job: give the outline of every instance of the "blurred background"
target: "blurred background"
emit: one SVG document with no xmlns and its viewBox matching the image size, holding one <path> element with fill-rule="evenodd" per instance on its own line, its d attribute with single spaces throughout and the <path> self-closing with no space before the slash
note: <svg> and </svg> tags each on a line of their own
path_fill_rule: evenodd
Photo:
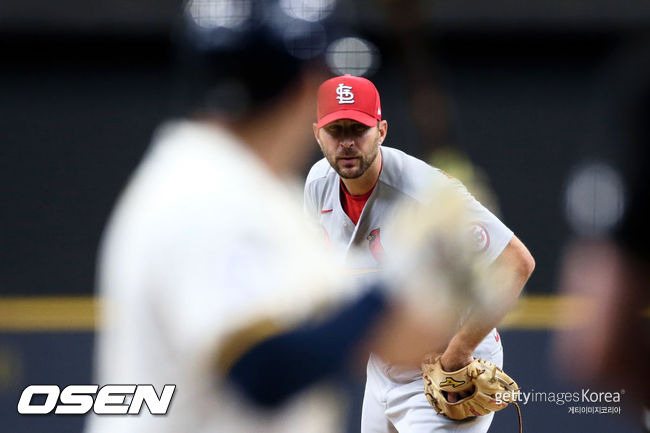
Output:
<svg viewBox="0 0 650 433">
<path fill-rule="evenodd" d="M 375 83 L 382 97 L 383 116 L 390 124 L 387 144 L 434 163 L 461 179 L 525 242 L 538 263 L 520 304 L 501 327 L 507 368 L 523 389 L 545 392 L 570 392 L 583 388 L 555 374 L 548 357 L 551 332 L 566 325 L 556 313 L 570 301 L 556 294 L 565 246 L 575 235 L 598 235 L 617 225 L 625 205 L 625 177 L 635 156 L 623 145 L 622 106 L 637 82 L 647 78 L 648 66 L 638 62 L 650 45 L 645 44 L 650 30 L 650 2 L 642 0 L 489 0 L 448 0 L 426 1 L 354 0 L 339 3 L 335 14 L 351 31 L 328 49 L 328 58 L 335 71 L 364 75 Z M 85 1 L 3 0 L 0 8 L 0 200 L 2 204 L 0 240 L 0 417 L 7 432 L 79 432 L 83 423 L 81 417 L 19 416 L 15 410 L 22 388 L 32 383 L 90 384 L 95 307 L 93 294 L 96 248 L 113 203 L 147 147 L 157 124 L 175 113 L 174 56 L 169 34 L 181 2 L 175 0 Z M 625 404 L 608 405 L 622 408 L 622 414 L 571 414 L 567 405 L 539 401 L 522 407 L 526 432 L 568 431 L 617 432 L 643 431 L 641 413 L 626 413 Z M 491 431 L 516 431 L 516 415 L 508 409 L 496 416 Z M 348 431 L 358 431 L 358 408 L 352 407 Z M 346 380 L 353 396 L 362 392 L 357 380 Z M 316 143 L 304 143 L 314 149 L 314 160 L 318 157 Z M 315 1 L 334 5 L 334 0 Z"/>
</svg>

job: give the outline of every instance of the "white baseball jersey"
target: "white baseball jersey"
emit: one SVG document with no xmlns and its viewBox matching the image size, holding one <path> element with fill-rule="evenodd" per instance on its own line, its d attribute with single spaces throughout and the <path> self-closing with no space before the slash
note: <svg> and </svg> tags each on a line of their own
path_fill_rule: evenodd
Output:
<svg viewBox="0 0 650 433">
<path fill-rule="evenodd" d="M 351 290 L 338 283 L 318 238 L 305 226 L 299 200 L 227 131 L 190 122 L 176 122 L 163 126 L 118 204 L 106 232 L 100 252 L 98 285 L 103 305 L 102 326 L 98 337 L 96 379 L 98 384 L 153 384 L 159 393 L 165 383 L 178 385 L 167 416 L 151 416 L 144 407 L 140 416 L 88 416 L 87 433 L 195 432 L 338 432 L 336 399 L 322 389 L 308 390 L 272 412 L 250 407 L 223 379 L 215 366 L 227 353 L 233 335 L 267 319 L 289 328 L 327 304 L 333 305 Z"/>
<path fill-rule="evenodd" d="M 462 184 L 439 170 L 397 149 L 381 146 L 382 168 L 376 185 L 364 207 L 356 226 L 344 212 L 340 198 L 340 178 L 324 157 L 311 168 L 306 181 L 304 193 L 305 212 L 321 226 L 325 239 L 343 264 L 354 273 L 362 273 L 380 268 L 385 256 L 390 257 L 390 233 L 381 230 L 389 229 L 389 222 L 399 203 L 415 204 L 427 201 L 426 191 L 437 186 L 452 185 L 463 198 L 479 258 L 489 263 L 495 260 L 511 240 L 513 233 L 501 221 L 474 199 Z M 487 431 L 493 415 L 481 417 L 471 422 L 456 423 L 434 412 L 424 396 L 420 371 L 406 371 L 386 364 L 372 354 L 368 364 L 361 433 L 391 433 L 396 429 L 402 433 L 428 433 L 436 431 L 460 431 L 476 433 Z M 502 365 L 502 350 L 498 333 L 494 329 L 477 348 L 475 355 Z"/>
<path fill-rule="evenodd" d="M 461 195 L 466 197 L 467 211 L 476 236 L 477 246 L 484 260 L 490 262 L 497 258 L 514 235 L 503 223 L 471 196 L 460 182 L 450 177 L 443 172 L 397 149 L 381 146 L 382 160 L 382 169 L 377 183 L 364 208 L 356 226 L 343 210 L 339 196 L 340 186 L 340 178 L 324 157 L 311 168 L 306 181 L 304 195 L 304 207 L 309 216 L 321 225 L 334 252 L 350 268 L 372 269 L 380 267 L 384 245 L 381 238 L 382 230 L 400 202 L 422 202 L 426 200 L 426 190 L 438 184 L 453 184 Z"/>
</svg>

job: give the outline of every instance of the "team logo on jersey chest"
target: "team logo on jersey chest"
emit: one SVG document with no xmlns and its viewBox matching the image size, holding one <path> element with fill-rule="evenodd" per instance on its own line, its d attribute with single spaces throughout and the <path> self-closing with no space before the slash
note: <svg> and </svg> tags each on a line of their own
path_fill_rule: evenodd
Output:
<svg viewBox="0 0 650 433">
<path fill-rule="evenodd" d="M 378 228 L 371 231 L 367 238 L 369 242 L 369 249 L 371 253 L 375 259 L 378 263 L 382 263 L 384 255 L 384 250 L 380 240 L 380 229 Z"/>
<path fill-rule="evenodd" d="M 337 86 L 336 92 L 338 96 L 336 98 L 339 102 L 339 104 L 355 104 L 354 95 L 351 90 L 352 90 L 352 86 L 347 86 L 342 83 Z"/>
</svg>

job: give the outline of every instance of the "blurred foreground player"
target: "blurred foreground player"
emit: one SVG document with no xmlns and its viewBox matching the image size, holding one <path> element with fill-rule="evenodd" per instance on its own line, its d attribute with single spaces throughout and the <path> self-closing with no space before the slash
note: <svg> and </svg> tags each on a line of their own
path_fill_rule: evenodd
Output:
<svg viewBox="0 0 650 433">
<path fill-rule="evenodd" d="M 313 125 L 314 135 L 325 157 L 312 167 L 305 184 L 304 199 L 305 210 L 323 229 L 327 242 L 351 273 L 362 274 L 396 265 L 390 263 L 403 254 L 398 242 L 413 225 L 428 223 L 410 218 L 398 218 L 396 226 L 391 226 L 391 220 L 400 208 L 413 206 L 432 209 L 431 216 L 447 211 L 448 203 L 432 200 L 431 191 L 450 188 L 462 207 L 460 216 L 467 219 L 465 230 L 474 242 L 474 261 L 499 267 L 500 277 L 492 297 L 500 301 L 488 311 L 477 309 L 467 316 L 456 334 L 437 348 L 442 369 L 450 373 L 469 365 L 475 357 L 485 359 L 501 367 L 503 363 L 503 353 L 499 335 L 494 328 L 512 306 L 534 268 L 534 260 L 526 248 L 505 225 L 473 198 L 461 183 L 439 170 L 397 149 L 382 145 L 387 136 L 388 124 L 382 117 L 379 93 L 372 82 L 364 78 L 347 75 L 326 80 L 320 87 L 318 94 L 318 121 Z M 394 364 L 374 352 L 368 363 L 360 433 L 426 433 L 442 431 L 487 432 L 493 417 L 493 413 L 458 422 L 437 413 L 432 409 L 423 391 L 424 385 L 420 370 Z M 453 262 L 446 267 L 431 269 L 433 279 L 453 278 Z M 446 396 L 449 402 L 464 406 L 471 397 L 469 393 L 450 393 Z"/>
<path fill-rule="evenodd" d="M 193 92 L 194 109 L 188 119 L 168 122 L 159 128 L 145 157 L 121 197 L 107 227 L 100 250 L 98 284 L 103 309 L 96 354 L 96 384 L 153 384 L 159 392 L 164 384 L 177 385 L 167 416 L 151 416 L 145 407 L 139 415 L 88 416 L 87 433 L 174 432 L 340 432 L 335 420 L 337 400 L 313 384 L 365 353 L 367 347 L 398 363 L 416 363 L 452 326 L 443 310 L 431 316 L 414 314 L 408 304 L 377 284 L 357 294 L 339 280 L 339 273 L 303 223 L 303 213 L 280 176 L 292 172 L 308 153 L 304 144 L 310 133 L 316 90 L 325 73 L 316 58 L 306 61 L 306 41 L 322 41 L 322 26 L 315 24 L 319 37 L 313 37 L 309 22 L 290 16 L 274 1 L 188 4 L 185 61 L 191 74 L 186 80 L 199 86 Z M 287 39 L 287 28 L 299 28 L 297 41 Z M 234 9 L 239 13 L 232 15 L 209 15 Z"/>
</svg>

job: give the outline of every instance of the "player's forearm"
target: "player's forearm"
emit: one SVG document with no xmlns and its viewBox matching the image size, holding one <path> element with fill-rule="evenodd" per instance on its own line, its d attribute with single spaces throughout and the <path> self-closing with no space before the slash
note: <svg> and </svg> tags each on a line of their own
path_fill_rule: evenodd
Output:
<svg viewBox="0 0 650 433">
<path fill-rule="evenodd" d="M 310 323 L 274 336 L 254 346 L 238 359 L 227 373 L 228 379 L 238 387 L 252 402 L 264 406 L 278 405 L 291 395 L 340 369 L 356 352 L 361 343 L 370 333 L 381 315 L 387 309 L 387 300 L 382 289 L 376 288 L 367 292 L 364 296 L 318 323 Z"/>
<path fill-rule="evenodd" d="M 442 364 L 447 368 L 454 370 L 463 366 L 472 355 L 476 348 L 485 337 L 504 317 L 513 306 L 526 282 L 534 270 L 535 263 L 533 258 L 525 246 L 514 236 L 508 245 L 493 265 L 499 274 L 500 295 L 499 302 L 487 309 L 479 308 L 474 310 L 468 317 L 459 331 L 454 335 L 443 355 Z"/>
</svg>

